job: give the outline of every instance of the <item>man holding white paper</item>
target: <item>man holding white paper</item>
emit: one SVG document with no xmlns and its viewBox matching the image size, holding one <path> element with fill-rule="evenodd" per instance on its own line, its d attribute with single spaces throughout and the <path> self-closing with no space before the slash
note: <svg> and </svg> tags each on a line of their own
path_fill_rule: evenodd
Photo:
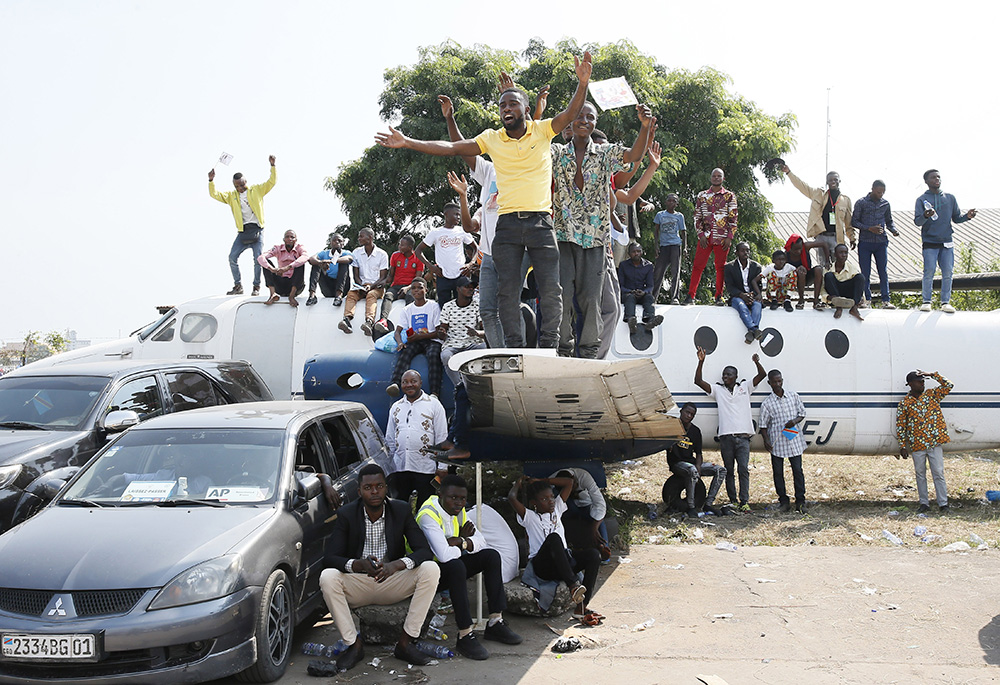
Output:
<svg viewBox="0 0 1000 685">
<path fill-rule="evenodd" d="M 804 405 L 797 393 L 783 388 L 783 380 L 780 370 L 772 369 L 768 374 L 768 382 L 773 392 L 761 403 L 759 420 L 760 432 L 763 438 L 765 448 L 770 453 L 775 489 L 779 499 L 780 511 L 787 512 L 791 509 L 786 490 L 784 475 L 784 459 L 787 459 L 792 469 L 797 512 L 806 513 L 806 505 L 804 476 L 801 459 L 806 446 L 798 425 L 804 420 L 806 413 Z"/>
</svg>

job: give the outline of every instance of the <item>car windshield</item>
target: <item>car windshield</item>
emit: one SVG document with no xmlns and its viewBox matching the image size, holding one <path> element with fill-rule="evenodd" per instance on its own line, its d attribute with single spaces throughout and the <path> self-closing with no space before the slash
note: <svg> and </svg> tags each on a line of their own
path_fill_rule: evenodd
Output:
<svg viewBox="0 0 1000 685">
<path fill-rule="evenodd" d="M 68 504 L 83 503 L 102 505 L 166 505 L 171 502 L 199 500 L 232 504 L 254 504 L 273 501 L 278 487 L 284 437 L 283 430 L 181 429 L 150 429 L 131 431 L 123 435 L 100 454 L 62 495 L 60 501 Z"/>
<path fill-rule="evenodd" d="M 49 430 L 79 430 L 92 412 L 95 405 L 111 382 L 108 377 L 74 376 L 29 376 L 23 377 L 9 376 L 0 379 L 0 426 L 29 428 L 34 427 Z"/>
</svg>

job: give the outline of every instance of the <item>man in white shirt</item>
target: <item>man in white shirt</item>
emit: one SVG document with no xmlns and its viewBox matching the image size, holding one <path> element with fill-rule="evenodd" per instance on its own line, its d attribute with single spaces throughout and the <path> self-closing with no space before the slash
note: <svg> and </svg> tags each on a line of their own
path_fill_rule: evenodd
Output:
<svg viewBox="0 0 1000 685">
<path fill-rule="evenodd" d="M 459 475 L 447 475 L 441 479 L 440 496 L 432 496 L 424 502 L 415 518 L 428 541 L 441 570 L 440 590 L 449 590 L 459 631 L 456 646 L 457 651 L 468 658 L 481 661 L 489 657 L 489 653 L 477 640 L 472 630 L 473 623 L 468 595 L 467 579 L 481 572 L 487 596 L 489 619 L 484 635 L 485 639 L 513 645 L 522 643 L 522 638 L 512 631 L 503 620 L 502 613 L 506 608 L 506 599 L 503 586 L 501 557 L 496 550 L 488 548 L 485 538 L 468 517 L 466 509 L 468 490 L 465 480 Z"/>
<path fill-rule="evenodd" d="M 454 388 L 454 413 L 449 438 L 453 446 L 448 453 L 450 459 L 467 459 L 471 454 L 468 447 L 468 429 L 470 405 L 467 392 L 460 373 L 449 368 L 449 361 L 457 353 L 487 347 L 480 337 L 479 330 L 482 324 L 478 302 L 474 298 L 475 286 L 469 278 L 463 275 L 455 281 L 457 297 L 443 307 L 437 333 L 444 338 L 441 353 L 441 360 L 444 371 L 452 381 Z"/>
<path fill-rule="evenodd" d="M 434 247 L 434 263 L 429 267 L 436 277 L 436 299 L 441 308 L 455 297 L 455 283 L 466 269 L 464 245 L 474 243 L 474 238 L 463 230 L 461 223 L 461 207 L 458 203 L 450 202 L 444 206 L 444 225 L 430 230 L 417 247 L 416 252 L 417 257 L 426 264 L 431 264 L 423 251 L 429 247 Z"/>
<path fill-rule="evenodd" d="M 552 474 L 551 477 L 570 477 L 574 481 L 572 494 L 567 503 L 567 511 L 563 516 L 564 526 L 568 519 L 574 519 L 583 524 L 584 530 L 574 537 L 574 547 L 593 547 L 602 553 L 602 558 L 606 559 L 610 557 L 607 528 L 604 522 L 607 511 L 607 505 L 604 496 L 590 472 L 582 468 L 566 468 Z"/>
<path fill-rule="evenodd" d="M 426 281 L 418 276 L 410 283 L 410 295 L 414 298 L 412 302 L 396 313 L 395 339 L 397 343 L 396 361 L 390 383 L 385 390 L 392 397 L 399 397 L 399 383 L 417 354 L 424 354 L 428 368 L 428 384 L 431 393 L 439 398 L 441 394 L 442 379 L 441 334 L 438 329 L 441 311 L 435 301 L 426 299 Z"/>
<path fill-rule="evenodd" d="M 749 465 L 750 439 L 755 432 L 751 412 L 751 394 L 767 375 L 757 353 L 751 357 L 757 368 L 757 373 L 750 384 L 745 379 L 737 382 L 738 368 L 726 365 L 722 373 L 722 382 L 711 385 L 703 380 L 702 374 L 706 353 L 702 347 L 697 347 L 698 363 L 694 378 L 695 384 L 717 401 L 720 449 L 727 473 L 726 478 L 727 494 L 731 503 L 737 504 L 737 492 L 735 482 L 736 465 L 739 473 L 738 511 L 749 513 Z"/>
<path fill-rule="evenodd" d="M 386 441 L 389 454 L 393 458 L 396 471 L 392 476 L 391 485 L 395 499 L 408 500 L 413 490 L 417 490 L 417 502 L 424 503 L 434 492 L 433 482 L 438 464 L 424 453 L 445 440 L 448 432 L 445 410 L 437 398 L 422 391 L 422 381 L 419 373 L 413 369 L 403 374 L 401 384 L 403 396 L 390 407 L 386 430 Z"/>
<path fill-rule="evenodd" d="M 344 308 L 344 318 L 338 326 L 345 333 L 353 333 L 351 322 L 354 316 L 354 309 L 360 299 L 365 298 L 365 322 L 361 327 L 365 335 L 372 335 L 372 328 L 374 324 L 378 301 L 383 296 L 385 281 L 389 267 L 389 260 L 386 252 L 374 244 L 374 232 L 368 228 L 362 228 L 359 233 L 358 242 L 360 246 L 352 252 L 353 287 L 346 297 Z"/>
</svg>

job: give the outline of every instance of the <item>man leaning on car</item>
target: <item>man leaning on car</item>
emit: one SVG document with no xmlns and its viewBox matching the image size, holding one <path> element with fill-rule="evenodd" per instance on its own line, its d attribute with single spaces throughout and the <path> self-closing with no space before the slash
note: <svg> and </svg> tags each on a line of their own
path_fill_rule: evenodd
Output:
<svg viewBox="0 0 1000 685">
<path fill-rule="evenodd" d="M 359 470 L 358 483 L 359 499 L 340 508 L 327 548 L 327 567 L 320 576 L 320 586 L 327 606 L 347 648 L 338 658 L 336 664 L 338 672 L 348 670 L 363 660 L 364 653 L 350 610 L 359 606 L 392 604 L 412 596 L 401 636 L 394 650 L 395 657 L 416 665 L 426 665 L 431 659 L 416 649 L 414 642 L 418 637 L 438 585 L 440 571 L 425 537 L 413 517 L 408 502 L 387 499 L 385 474 L 379 466 L 370 463 Z M 406 543 L 413 551 L 406 555 Z"/>
</svg>

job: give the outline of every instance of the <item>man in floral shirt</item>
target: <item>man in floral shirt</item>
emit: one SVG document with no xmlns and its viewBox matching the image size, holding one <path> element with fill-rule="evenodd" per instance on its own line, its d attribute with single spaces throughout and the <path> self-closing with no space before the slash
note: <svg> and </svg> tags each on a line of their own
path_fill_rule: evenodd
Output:
<svg viewBox="0 0 1000 685">
<path fill-rule="evenodd" d="M 649 143 L 650 127 L 656 122 L 647 105 L 638 105 L 636 109 L 641 126 L 633 147 L 627 149 L 621 144 L 596 144 L 590 139 L 597 122 L 597 107 L 587 102 L 571 125 L 573 139 L 567 144 L 551 143 L 553 186 L 554 226 L 559 249 L 560 284 L 562 288 L 563 312 L 560 328 L 559 355 L 572 357 L 574 350 L 574 297 L 582 315 L 578 345 L 580 357 L 596 358 L 602 333 L 601 300 L 606 264 L 605 252 L 610 232 L 610 192 L 612 175 L 641 160 Z"/>
<path fill-rule="evenodd" d="M 711 255 L 715 257 L 716 284 L 715 289 L 715 304 L 723 307 L 724 270 L 737 225 L 738 208 L 735 193 L 723 187 L 724 173 L 721 169 L 717 168 L 711 172 L 711 187 L 699 193 L 696 199 L 694 222 L 698 240 L 689 287 L 689 292 L 684 304 L 689 305 L 694 302 L 701 277 Z"/>
<path fill-rule="evenodd" d="M 909 393 L 898 403 L 896 421 L 896 432 L 902 458 L 913 457 L 919 501 L 918 513 L 929 511 L 929 504 L 925 462 L 929 462 L 934 482 L 936 498 L 940 513 L 949 510 L 945 480 L 942 445 L 950 441 L 947 426 L 939 403 L 953 389 L 953 384 L 937 372 L 926 373 L 918 370 L 907 374 L 906 383 L 910 388 Z M 939 386 L 925 391 L 924 386 L 926 377 L 934 379 Z"/>
</svg>

